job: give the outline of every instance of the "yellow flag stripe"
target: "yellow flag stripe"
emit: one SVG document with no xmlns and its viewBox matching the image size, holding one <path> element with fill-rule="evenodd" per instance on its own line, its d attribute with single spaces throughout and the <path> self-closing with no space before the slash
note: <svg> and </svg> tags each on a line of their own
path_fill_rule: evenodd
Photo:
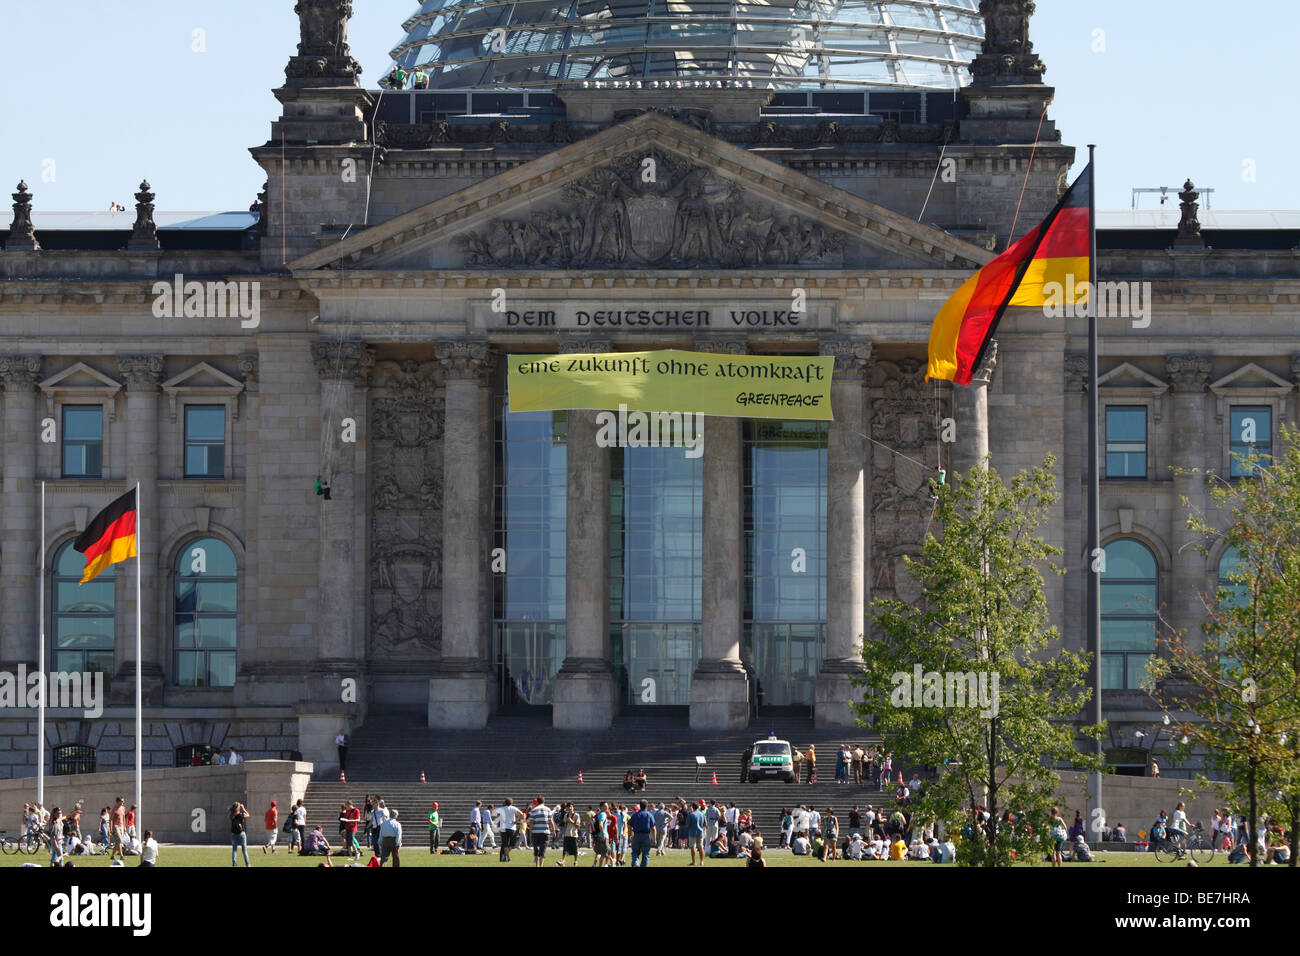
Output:
<svg viewBox="0 0 1300 956">
<path fill-rule="evenodd" d="M 137 555 L 135 534 L 129 536 L 115 539 L 111 543 L 109 549 L 99 555 L 85 567 L 80 584 L 86 583 L 95 577 L 107 566 L 121 562 Z"/>
<path fill-rule="evenodd" d="M 1085 257 L 1060 257 L 1035 259 L 1030 262 L 1018 287 L 1007 305 L 1013 306 L 1041 307 L 1048 301 L 1042 287 L 1047 283 L 1057 283 L 1061 288 L 1061 303 L 1078 304 L 1086 303 L 1088 297 L 1085 284 L 1089 278 L 1089 259 Z"/>
<path fill-rule="evenodd" d="M 976 272 L 947 301 L 937 315 L 932 328 L 929 345 L 929 360 L 927 378 L 952 381 L 959 370 L 956 355 L 960 328 L 980 280 L 980 273 Z"/>
</svg>

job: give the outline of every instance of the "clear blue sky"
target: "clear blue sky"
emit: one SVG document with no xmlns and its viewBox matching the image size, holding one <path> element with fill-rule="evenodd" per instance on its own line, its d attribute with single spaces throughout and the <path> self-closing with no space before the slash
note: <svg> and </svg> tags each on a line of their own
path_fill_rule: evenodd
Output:
<svg viewBox="0 0 1300 956">
<path fill-rule="evenodd" d="M 0 59 L 6 75 L 0 90 L 0 190 L 6 196 L 21 177 L 32 185 L 38 209 L 99 211 L 113 199 L 130 207 L 137 183 L 146 176 L 158 194 L 157 207 L 166 211 L 247 209 L 265 179 L 246 150 L 267 140 L 280 106 L 269 91 L 283 82 L 283 68 L 297 45 L 297 20 L 291 0 L 0 0 Z M 1031 34 L 1058 95 L 1051 112 L 1069 145 L 1099 144 L 1099 207 L 1129 208 L 1131 186 L 1180 185 L 1186 177 L 1215 188 L 1214 209 L 1300 209 L 1300 179 L 1294 161 L 1300 146 L 1293 72 L 1298 50 L 1294 0 L 1259 0 L 1239 6 L 1206 0 L 1040 0 Z M 359 0 L 348 37 L 371 89 L 389 66 L 388 51 L 402 39 L 401 22 L 418 7 L 414 0 Z M 1255 182 L 1243 179 L 1244 161 L 1254 162 Z M 1097 30 L 1104 31 L 1105 52 L 1094 52 Z M 41 180 L 52 159 L 54 182 Z M 199 29 L 204 52 L 194 51 Z"/>
</svg>

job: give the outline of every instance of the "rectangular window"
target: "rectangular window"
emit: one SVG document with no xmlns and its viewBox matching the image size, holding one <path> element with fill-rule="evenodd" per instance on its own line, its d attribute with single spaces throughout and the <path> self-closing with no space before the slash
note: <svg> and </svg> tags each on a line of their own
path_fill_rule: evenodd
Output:
<svg viewBox="0 0 1300 956">
<path fill-rule="evenodd" d="M 103 430 L 102 406 L 89 406 L 63 406 L 62 476 L 66 478 L 102 478 Z"/>
<path fill-rule="evenodd" d="M 1269 461 L 1262 460 L 1252 465 L 1245 464 L 1238 456 L 1256 455 L 1266 459 L 1271 456 L 1271 427 L 1272 411 L 1270 407 L 1257 406 L 1233 406 L 1230 413 L 1230 437 L 1231 477 L 1253 476 L 1262 467 L 1268 467 Z"/>
<path fill-rule="evenodd" d="M 226 410 L 224 406 L 186 405 L 185 410 L 185 478 L 224 478 L 225 442 L 225 420 Z"/>
<path fill-rule="evenodd" d="M 1147 475 L 1147 420 L 1145 407 L 1108 406 L 1106 410 L 1106 464 L 1105 477 L 1109 479 L 1128 478 L 1146 479 Z"/>
</svg>

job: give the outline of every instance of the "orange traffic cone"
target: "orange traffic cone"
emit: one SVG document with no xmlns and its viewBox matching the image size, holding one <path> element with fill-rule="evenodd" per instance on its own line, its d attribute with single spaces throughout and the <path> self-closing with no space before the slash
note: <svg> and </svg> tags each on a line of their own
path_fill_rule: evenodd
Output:
<svg viewBox="0 0 1300 956">
<path fill-rule="evenodd" d="M 425 771 L 424 773 L 423 769 L 420 774 L 420 783 L 426 783 Z"/>
<path fill-rule="evenodd" d="M 578 781 L 576 781 L 580 784 L 584 783 L 582 771 L 580 770 L 578 774 Z"/>
<path fill-rule="evenodd" d="M 712 776 L 712 785 L 717 786 L 718 782 L 717 778 L 716 771 L 713 771 Z"/>
<path fill-rule="evenodd" d="M 346 783 L 346 779 L 345 772 L 341 770 L 340 775 L 340 783 Z"/>
</svg>

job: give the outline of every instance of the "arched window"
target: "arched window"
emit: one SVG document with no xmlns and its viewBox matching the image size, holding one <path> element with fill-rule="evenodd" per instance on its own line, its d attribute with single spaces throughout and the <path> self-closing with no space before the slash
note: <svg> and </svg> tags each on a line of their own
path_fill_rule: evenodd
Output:
<svg viewBox="0 0 1300 956">
<path fill-rule="evenodd" d="M 236 667 L 237 567 L 234 553 L 228 545 L 212 536 L 192 540 L 181 549 L 175 567 L 174 612 L 175 681 L 181 686 L 204 687 L 234 687 Z"/>
<path fill-rule="evenodd" d="M 85 563 L 85 556 L 74 549 L 70 540 L 60 548 L 55 559 L 52 579 L 53 639 L 53 670 L 69 673 L 85 673 L 101 671 L 110 679 L 114 673 L 115 605 L 114 565 L 107 566 L 90 582 L 79 586 Z"/>
<path fill-rule="evenodd" d="M 219 763 L 220 753 L 209 744 L 193 744 L 180 746 L 175 749 L 175 767 L 206 766 L 215 762 Z"/>
<path fill-rule="evenodd" d="M 1219 560 L 1218 569 L 1218 588 L 1229 591 L 1228 607 L 1242 607 L 1248 602 L 1250 590 L 1248 584 L 1235 582 L 1229 579 L 1237 570 L 1241 562 L 1240 551 L 1234 546 L 1229 546 Z"/>
<path fill-rule="evenodd" d="M 1154 653 L 1157 624 L 1157 566 L 1155 557 L 1145 545 L 1133 539 L 1122 539 L 1105 546 L 1105 566 L 1101 582 L 1101 665 L 1103 689 L 1138 690 L 1148 661 Z"/>
</svg>

